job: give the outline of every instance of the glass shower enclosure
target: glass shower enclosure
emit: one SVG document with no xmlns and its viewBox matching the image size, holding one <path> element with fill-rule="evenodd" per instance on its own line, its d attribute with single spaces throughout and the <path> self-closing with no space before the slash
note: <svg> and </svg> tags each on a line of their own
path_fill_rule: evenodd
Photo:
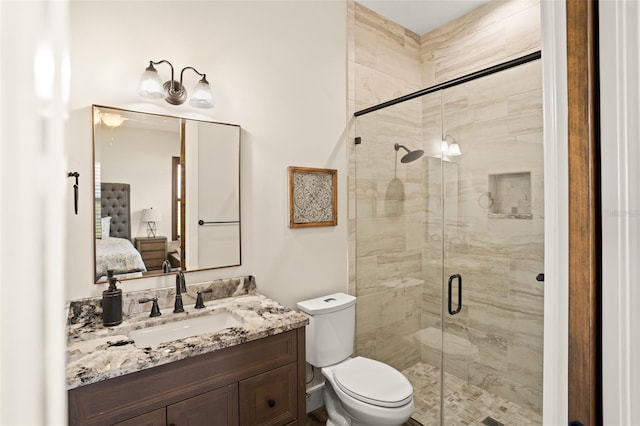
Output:
<svg viewBox="0 0 640 426">
<path fill-rule="evenodd" d="M 481 424 L 540 425 L 542 410 L 543 312 L 543 283 L 536 279 L 544 270 L 544 221 L 542 107 L 542 76 L 540 60 L 532 60 L 459 84 L 451 85 L 399 103 L 360 114 L 356 119 L 356 134 L 361 139 L 356 148 L 356 236 L 357 354 L 386 362 L 404 373 L 413 384 L 415 406 L 413 419 L 424 425 Z"/>
</svg>

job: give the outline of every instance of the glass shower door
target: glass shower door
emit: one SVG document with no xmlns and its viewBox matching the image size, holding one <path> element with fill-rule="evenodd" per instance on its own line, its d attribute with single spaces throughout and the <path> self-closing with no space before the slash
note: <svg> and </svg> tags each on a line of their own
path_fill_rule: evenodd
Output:
<svg viewBox="0 0 640 426">
<path fill-rule="evenodd" d="M 441 170 L 439 152 L 442 129 L 440 92 L 357 117 L 356 134 L 362 142 L 355 147 L 356 236 L 355 247 L 357 312 L 356 353 L 389 364 L 406 375 L 413 384 L 415 407 L 413 417 L 425 425 L 440 425 L 442 343 L 441 338 L 442 292 L 442 243 Z"/>
<path fill-rule="evenodd" d="M 542 392 L 543 284 L 536 281 L 536 275 L 544 270 L 542 95 L 540 60 L 444 90 L 442 97 L 443 139 L 442 183 L 443 187 L 443 363 L 443 425 L 460 424 L 541 424 Z M 455 152 L 454 143 L 460 148 L 460 154 Z"/>
</svg>

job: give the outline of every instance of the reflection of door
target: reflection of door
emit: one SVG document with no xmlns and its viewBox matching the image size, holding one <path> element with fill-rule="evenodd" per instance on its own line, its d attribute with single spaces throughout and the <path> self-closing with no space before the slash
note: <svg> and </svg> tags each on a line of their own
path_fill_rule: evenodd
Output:
<svg viewBox="0 0 640 426">
<path fill-rule="evenodd" d="M 239 128 L 235 126 L 210 126 L 195 124 L 187 128 L 186 151 L 186 171 L 189 177 L 186 198 L 187 207 L 186 222 L 187 246 L 186 268 L 191 270 L 224 265 L 236 265 L 240 263 L 239 184 L 239 144 L 232 144 L 228 141 L 239 141 Z"/>
</svg>

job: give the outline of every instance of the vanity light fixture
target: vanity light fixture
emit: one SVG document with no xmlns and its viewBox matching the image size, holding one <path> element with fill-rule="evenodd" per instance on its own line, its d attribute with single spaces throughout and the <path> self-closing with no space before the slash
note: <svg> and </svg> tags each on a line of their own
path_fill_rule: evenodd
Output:
<svg viewBox="0 0 640 426">
<path fill-rule="evenodd" d="M 152 208 L 147 209 L 143 209 L 142 214 L 141 221 L 147 223 L 147 237 L 151 237 L 156 238 L 156 229 L 157 231 L 156 222 L 161 221 L 161 216 L 159 211 Z"/>
<path fill-rule="evenodd" d="M 183 75 L 185 71 L 189 69 L 193 71 L 201 77 L 200 81 L 196 84 L 192 92 L 189 102 L 190 105 L 199 108 L 211 108 L 214 106 L 213 93 L 205 74 L 201 73 L 191 66 L 184 67 L 181 71 L 179 81 L 174 80 L 174 69 L 172 64 L 166 60 L 149 61 L 149 65 L 145 70 L 140 79 L 139 94 L 144 97 L 151 99 L 160 99 L 164 97 L 165 101 L 173 105 L 181 105 L 187 100 L 187 92 L 183 85 Z M 160 64 L 165 63 L 169 65 L 171 69 L 171 79 L 163 83 L 154 65 Z"/>
<path fill-rule="evenodd" d="M 454 138 L 450 135 L 446 135 L 441 145 L 441 151 L 443 155 L 450 156 L 458 156 L 462 155 L 462 153 L 459 145 Z M 448 137 L 452 140 L 451 144 L 448 143 Z"/>
</svg>

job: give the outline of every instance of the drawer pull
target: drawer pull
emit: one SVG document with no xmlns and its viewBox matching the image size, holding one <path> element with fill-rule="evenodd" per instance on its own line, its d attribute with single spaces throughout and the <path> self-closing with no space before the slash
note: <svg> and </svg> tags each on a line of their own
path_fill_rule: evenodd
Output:
<svg viewBox="0 0 640 426">
<path fill-rule="evenodd" d="M 267 402 L 268 406 L 271 408 L 273 408 L 276 404 L 275 400 L 271 399 L 270 398 Z"/>
</svg>

